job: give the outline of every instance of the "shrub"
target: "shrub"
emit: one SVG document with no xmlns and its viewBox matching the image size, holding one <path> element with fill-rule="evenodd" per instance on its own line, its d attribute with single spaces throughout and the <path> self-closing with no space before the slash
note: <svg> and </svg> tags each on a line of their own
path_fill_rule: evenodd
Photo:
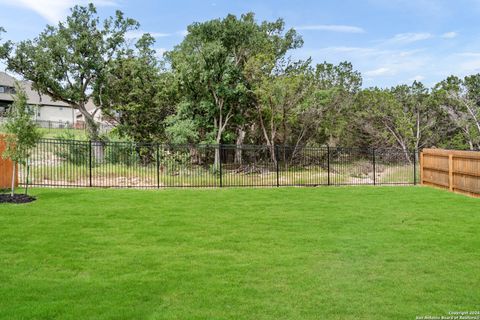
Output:
<svg viewBox="0 0 480 320">
<path fill-rule="evenodd" d="M 138 163 L 138 154 L 135 149 L 133 143 L 118 143 L 114 142 L 110 143 L 106 146 L 105 155 L 105 162 L 112 164 L 117 164 L 132 165 Z"/>
<path fill-rule="evenodd" d="M 160 156 L 160 165 L 165 168 L 168 173 L 173 173 L 180 170 L 188 167 L 191 163 L 191 154 L 187 151 L 175 151 L 165 150 Z"/>
<path fill-rule="evenodd" d="M 70 132 L 65 132 L 55 137 L 59 140 L 58 145 L 55 145 L 54 154 L 58 157 L 70 163 L 77 165 L 84 165 L 88 164 L 89 158 L 89 143 L 85 141 L 75 141 L 75 135 Z"/>
</svg>

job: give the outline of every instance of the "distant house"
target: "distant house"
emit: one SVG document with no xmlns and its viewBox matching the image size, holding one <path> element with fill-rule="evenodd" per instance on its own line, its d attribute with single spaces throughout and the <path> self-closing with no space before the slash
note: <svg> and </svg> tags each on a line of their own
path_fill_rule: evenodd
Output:
<svg viewBox="0 0 480 320">
<path fill-rule="evenodd" d="M 86 110 L 91 114 L 94 114 L 94 120 L 98 123 L 103 123 L 105 122 L 103 118 L 101 110 L 97 110 L 97 106 L 94 104 L 92 100 L 89 100 L 85 106 Z M 74 120 L 78 123 L 84 123 L 85 121 L 85 117 L 79 112 L 81 111 L 76 110 L 75 113 L 76 120 Z"/>
<path fill-rule="evenodd" d="M 99 124 L 100 130 L 101 132 L 105 132 L 110 130 L 115 127 L 118 123 L 118 119 L 119 115 L 115 112 L 112 116 L 108 116 L 103 113 L 101 109 L 100 109 L 94 104 L 92 100 L 89 100 L 85 107 L 89 113 L 94 115 L 94 119 L 97 124 Z M 80 113 L 77 109 L 75 112 L 75 124 L 76 128 L 85 126 L 85 119 L 84 115 Z"/>
<path fill-rule="evenodd" d="M 28 100 L 28 104 L 33 108 L 33 116 L 36 121 L 40 123 L 45 122 L 43 123 L 54 122 L 56 123 L 75 124 L 75 109 L 68 104 L 60 101 L 54 101 L 47 95 L 40 94 L 36 91 L 32 89 L 32 83 L 28 81 L 19 81 L 19 85 L 25 90 Z M 5 112 L 9 109 L 14 100 L 15 93 L 15 81 L 16 79 L 4 72 L 0 72 L 0 118 L 5 116 Z"/>
</svg>

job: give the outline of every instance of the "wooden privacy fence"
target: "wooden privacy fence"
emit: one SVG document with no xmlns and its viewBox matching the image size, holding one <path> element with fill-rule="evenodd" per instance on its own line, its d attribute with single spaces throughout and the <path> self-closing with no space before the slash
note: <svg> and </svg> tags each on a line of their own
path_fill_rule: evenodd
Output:
<svg viewBox="0 0 480 320">
<path fill-rule="evenodd" d="M 421 184 L 425 185 L 429 185 L 446 189 L 451 191 L 470 195 L 480 197 L 480 152 L 470 151 L 459 151 L 439 149 L 423 149 L 420 156 L 420 173 Z"/>
<path fill-rule="evenodd" d="M 0 134 L 0 189 L 9 188 L 11 187 L 11 183 L 12 175 L 13 165 L 12 161 L 7 159 L 3 159 L 2 155 L 6 147 L 5 136 Z M 15 186 L 19 185 L 18 184 L 18 170 L 16 170 L 17 174 Z"/>
</svg>

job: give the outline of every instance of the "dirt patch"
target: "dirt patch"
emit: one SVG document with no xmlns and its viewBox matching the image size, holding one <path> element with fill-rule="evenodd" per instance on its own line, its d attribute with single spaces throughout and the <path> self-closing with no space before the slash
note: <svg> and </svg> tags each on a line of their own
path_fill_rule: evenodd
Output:
<svg viewBox="0 0 480 320">
<path fill-rule="evenodd" d="M 22 194 L 15 194 L 13 197 L 9 194 L 0 194 L 0 203 L 15 203 L 17 204 L 28 203 L 36 200 L 36 198 L 28 195 Z"/>
</svg>

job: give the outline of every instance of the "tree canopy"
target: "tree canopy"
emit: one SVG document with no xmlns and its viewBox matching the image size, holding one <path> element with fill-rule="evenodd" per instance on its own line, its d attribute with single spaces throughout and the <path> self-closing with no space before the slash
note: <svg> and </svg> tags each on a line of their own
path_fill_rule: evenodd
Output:
<svg viewBox="0 0 480 320">
<path fill-rule="evenodd" d="M 32 40 L 22 41 L 14 45 L 13 50 L 7 60 L 8 69 L 23 76 L 24 78 L 33 82 L 33 88 L 43 94 L 47 94 L 55 100 L 67 103 L 78 110 L 85 118 L 89 134 L 92 139 L 98 139 L 98 127 L 94 119 L 94 113 L 88 111 L 86 105 L 91 99 L 100 110 L 104 104 L 103 93 L 105 89 L 107 76 L 110 64 L 122 53 L 125 46 L 125 34 L 130 30 L 137 28 L 138 24 L 135 20 L 124 17 L 122 11 L 117 11 L 115 17 L 110 17 L 101 22 L 95 7 L 91 4 L 87 6 L 76 6 L 72 8 L 71 13 L 64 22 L 60 22 L 57 26 L 48 25 L 45 30 Z"/>
<path fill-rule="evenodd" d="M 460 78 L 452 75 L 429 89 L 419 81 L 387 88 L 366 88 L 362 86 L 362 74 L 349 62 L 314 64 L 311 59 L 295 59 L 295 51 L 303 46 L 302 37 L 293 29 L 286 30 L 283 19 L 258 22 L 253 12 L 189 24 L 185 38 L 162 57 L 155 50 L 155 39 L 146 33 L 136 41 L 125 41 L 126 32 L 140 27 L 137 21 L 125 17 L 120 11 L 101 22 L 93 5 L 74 7 L 64 22 L 46 28 L 38 37 L 17 43 L 7 42 L 0 46 L 0 57 L 5 58 L 9 69 L 32 81 L 35 90 L 71 105 L 85 115 L 91 139 L 99 139 L 94 114 L 85 107 L 92 100 L 103 114 L 118 122 L 116 130 L 122 137 L 141 143 L 222 144 L 263 144 L 268 146 L 272 160 L 277 161 L 276 145 L 289 145 L 293 147 L 292 157 L 304 147 L 325 145 L 355 147 L 394 147 L 405 151 L 429 146 L 480 149 L 480 73 Z M 242 155 L 240 150 L 235 156 L 235 161 L 242 162 Z M 214 156 L 218 163 L 220 153 Z"/>
</svg>

